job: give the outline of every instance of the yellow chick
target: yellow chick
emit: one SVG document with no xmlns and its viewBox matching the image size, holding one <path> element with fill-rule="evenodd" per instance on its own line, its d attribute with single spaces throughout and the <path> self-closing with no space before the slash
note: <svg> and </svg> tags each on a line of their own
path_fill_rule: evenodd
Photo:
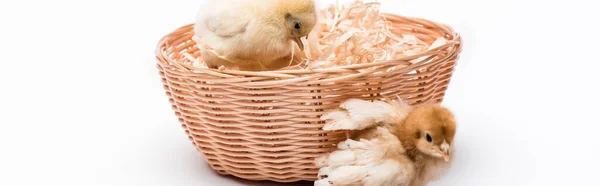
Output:
<svg viewBox="0 0 600 186">
<path fill-rule="evenodd" d="M 304 45 L 300 39 L 309 35 L 317 22 L 317 12 L 314 0 L 211 0 L 205 3 L 197 14 L 194 30 L 199 42 L 202 57 L 209 68 L 217 68 L 223 66 L 228 69 L 251 71 L 275 70 L 291 65 L 292 61 L 298 62 L 297 56 L 303 56 Z"/>
<path fill-rule="evenodd" d="M 336 130 L 355 130 L 352 139 L 367 139 L 378 138 L 382 133 L 373 133 L 374 128 L 384 128 L 394 135 L 401 147 L 388 146 L 389 149 L 402 149 L 405 153 L 392 155 L 398 159 L 408 158 L 409 162 L 396 160 L 401 163 L 404 167 L 414 167 L 414 173 L 410 179 L 410 186 L 425 186 L 428 182 L 437 178 L 449 168 L 452 159 L 451 156 L 453 149 L 452 145 L 454 136 L 456 131 L 456 125 L 453 114 L 447 109 L 438 105 L 431 104 L 414 108 L 405 103 L 401 99 L 384 102 L 380 101 L 371 102 L 358 99 L 350 99 L 341 104 L 341 109 L 329 112 L 323 115 L 321 119 L 330 120 L 322 129 L 331 131 Z M 349 165 L 347 161 L 338 161 L 343 158 L 336 157 L 339 159 L 326 161 L 321 158 L 317 160 L 317 164 L 323 172 L 327 173 L 332 172 L 331 168 L 319 165 L 327 164 L 322 162 L 339 162 L 337 166 Z M 409 179 L 410 174 L 406 174 L 406 179 Z M 352 180 L 352 178 L 345 177 L 345 179 Z M 387 143 L 381 141 L 377 143 Z M 328 156 L 333 156 L 335 152 Z M 386 180 L 380 180 L 381 183 Z"/>
</svg>

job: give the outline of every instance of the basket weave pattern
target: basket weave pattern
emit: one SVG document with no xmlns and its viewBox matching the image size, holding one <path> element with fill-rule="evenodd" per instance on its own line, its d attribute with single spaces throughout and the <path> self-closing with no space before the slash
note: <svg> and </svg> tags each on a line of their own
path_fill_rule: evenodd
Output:
<svg viewBox="0 0 600 186">
<path fill-rule="evenodd" d="M 221 174 L 234 176 L 251 180 L 267 180 L 279 182 L 315 181 L 318 170 L 313 163 L 314 159 L 322 154 L 332 151 L 338 142 L 345 139 L 345 134 L 340 132 L 323 132 L 320 128 L 325 124 L 319 118 L 325 111 L 337 107 L 340 102 L 350 98 L 359 98 L 370 100 L 398 96 L 413 105 L 442 101 L 461 49 L 461 38 L 450 27 L 425 20 L 394 15 L 386 15 L 387 20 L 392 22 L 394 34 L 412 34 L 429 44 L 440 36 L 446 38 L 449 42 L 442 46 L 416 55 L 390 61 L 312 70 L 286 70 L 263 72 L 247 72 L 197 68 L 182 62 L 186 60 L 184 53 L 198 58 L 200 53 L 193 40 L 193 25 L 186 25 L 165 36 L 159 43 L 157 51 L 158 68 L 169 100 L 186 133 L 198 151 L 202 153 L 212 168 Z M 407 62 L 424 56 L 426 59 L 412 63 Z"/>
</svg>

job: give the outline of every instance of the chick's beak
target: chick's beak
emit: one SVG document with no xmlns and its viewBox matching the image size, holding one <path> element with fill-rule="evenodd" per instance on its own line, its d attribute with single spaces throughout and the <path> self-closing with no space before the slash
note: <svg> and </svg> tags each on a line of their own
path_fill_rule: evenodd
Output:
<svg viewBox="0 0 600 186">
<path fill-rule="evenodd" d="M 441 146 L 440 150 L 445 162 L 449 162 L 450 160 L 450 155 L 449 153 L 450 149 L 450 145 L 448 143 L 444 142 Z"/>
<path fill-rule="evenodd" d="M 449 162 L 450 160 L 450 156 L 448 151 L 443 151 L 442 154 L 443 157 L 445 162 Z"/>
<path fill-rule="evenodd" d="M 301 37 L 294 37 L 292 40 L 296 43 L 297 43 L 301 51 L 304 51 L 304 46 L 302 42 Z"/>
</svg>

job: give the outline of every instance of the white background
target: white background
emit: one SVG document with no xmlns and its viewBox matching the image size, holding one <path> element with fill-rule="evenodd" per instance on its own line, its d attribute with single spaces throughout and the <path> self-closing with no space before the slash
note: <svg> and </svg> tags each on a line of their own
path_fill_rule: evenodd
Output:
<svg viewBox="0 0 600 186">
<path fill-rule="evenodd" d="M 200 0 L 116 1 L 21 0 L 23 1 L 0 1 L 0 185 L 10 186 L 31 185 L 92 186 L 190 186 L 269 185 L 219 176 L 212 172 L 188 140 L 173 113 L 162 88 L 155 65 L 154 50 L 159 38 L 176 28 L 193 21 Z M 562 1 L 536 1 L 414 0 L 384 1 L 383 11 L 416 17 L 420 17 L 452 25 L 464 38 L 464 49 L 444 104 L 452 109 L 458 117 L 459 127 L 455 143 L 458 149 L 456 164 L 444 178 L 430 185 L 487 186 L 530 185 L 597 185 L 600 162 L 598 98 L 599 62 L 599 6 L 593 1 L 576 0 Z"/>
</svg>

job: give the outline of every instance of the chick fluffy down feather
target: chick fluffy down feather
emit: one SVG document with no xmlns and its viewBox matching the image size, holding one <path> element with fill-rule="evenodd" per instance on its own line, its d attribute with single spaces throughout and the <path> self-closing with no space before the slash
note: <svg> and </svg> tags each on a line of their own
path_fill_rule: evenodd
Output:
<svg viewBox="0 0 600 186">
<path fill-rule="evenodd" d="M 372 102 L 359 99 L 350 99 L 340 103 L 340 109 L 325 114 L 320 118 L 323 120 L 330 120 L 322 129 L 327 131 L 344 130 L 360 130 L 374 126 L 380 123 L 395 123 L 406 117 L 406 114 L 410 111 L 411 107 L 400 99 L 385 102 L 376 100 Z"/>
<path fill-rule="evenodd" d="M 321 157 L 316 160 L 316 164 L 320 167 L 319 176 L 322 179 L 315 181 L 315 186 L 352 186 L 356 185 L 375 186 L 408 186 L 414 176 L 414 166 L 410 160 L 404 154 L 404 150 L 399 140 L 385 128 L 379 127 L 372 131 L 378 137 L 371 139 L 361 139 L 357 141 L 349 139 L 340 143 L 337 150 L 328 155 Z"/>
<path fill-rule="evenodd" d="M 201 49 L 202 57 L 209 67 L 216 68 L 222 65 L 232 69 L 257 71 L 262 70 L 272 70 L 284 67 L 290 65 L 292 49 L 296 51 L 294 55 L 294 60 L 297 61 L 305 57 L 297 45 L 286 39 L 288 35 L 288 30 L 282 28 L 275 19 L 284 16 L 281 11 L 278 5 L 285 1 L 293 1 L 291 0 L 210 0 L 204 2 L 196 15 L 196 20 L 194 28 L 195 34 L 199 40 L 199 48 Z M 296 7 L 289 7 L 292 9 Z"/>
</svg>

